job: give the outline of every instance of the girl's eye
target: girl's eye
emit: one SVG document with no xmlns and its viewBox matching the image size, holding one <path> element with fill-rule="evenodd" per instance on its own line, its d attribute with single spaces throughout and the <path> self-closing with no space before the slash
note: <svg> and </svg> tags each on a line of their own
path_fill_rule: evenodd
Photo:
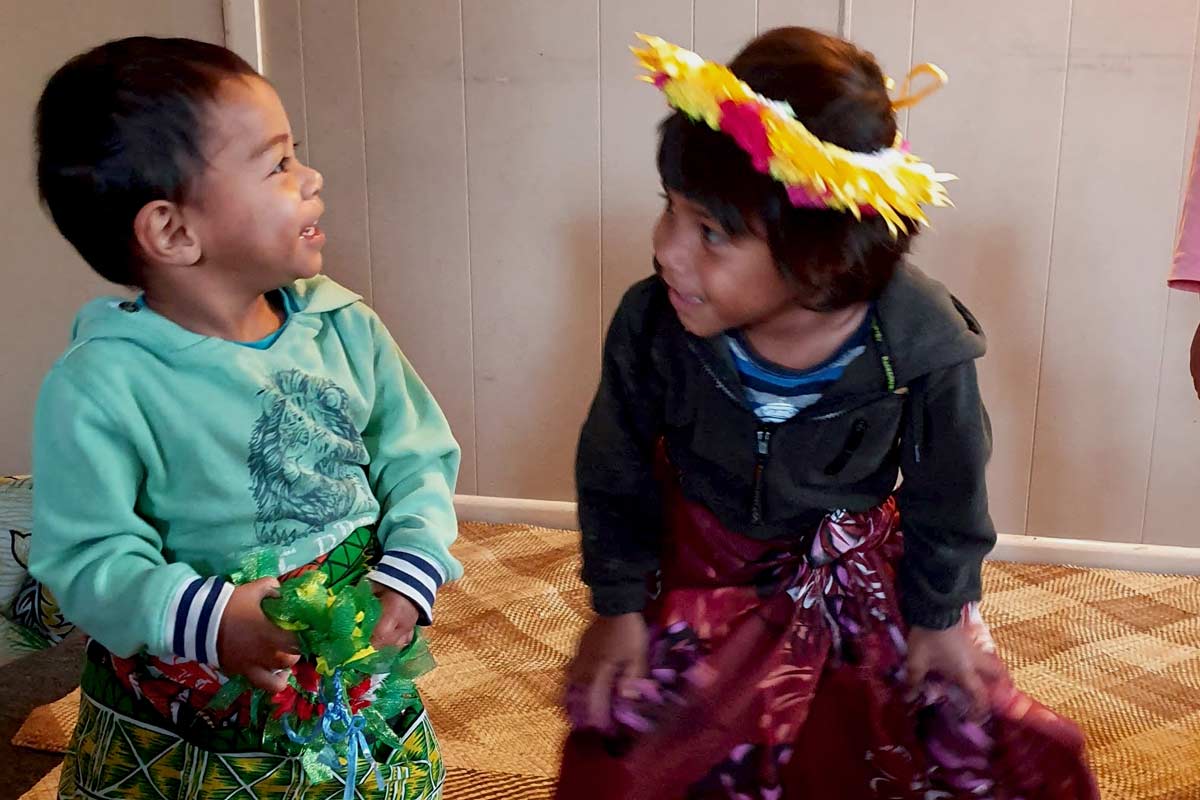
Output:
<svg viewBox="0 0 1200 800">
<path fill-rule="evenodd" d="M 724 232 L 708 225 L 701 225 L 702 237 L 705 243 L 711 245 L 717 245 L 725 243 L 728 239 Z"/>
<path fill-rule="evenodd" d="M 670 216 L 673 212 L 673 206 L 670 197 L 666 193 L 660 192 L 659 195 L 665 203 L 664 213 Z"/>
<path fill-rule="evenodd" d="M 288 162 L 292 159 L 285 157 L 274 167 L 271 173 L 273 175 L 280 174 L 285 171 Z"/>
</svg>

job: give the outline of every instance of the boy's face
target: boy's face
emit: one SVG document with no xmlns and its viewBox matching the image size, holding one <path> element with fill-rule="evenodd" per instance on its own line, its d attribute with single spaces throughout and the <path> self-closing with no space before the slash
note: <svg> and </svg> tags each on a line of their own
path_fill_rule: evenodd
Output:
<svg viewBox="0 0 1200 800">
<path fill-rule="evenodd" d="M 184 204 L 187 216 L 199 233 L 207 277 L 227 284 L 230 288 L 265 293 L 298 279 L 314 277 L 321 272 L 325 237 L 317 223 L 325 208 L 319 195 L 323 182 L 321 174 L 297 160 L 289 120 L 275 91 L 262 79 L 229 79 L 222 86 L 217 99 L 207 109 L 203 170 L 192 184 Z"/>
</svg>

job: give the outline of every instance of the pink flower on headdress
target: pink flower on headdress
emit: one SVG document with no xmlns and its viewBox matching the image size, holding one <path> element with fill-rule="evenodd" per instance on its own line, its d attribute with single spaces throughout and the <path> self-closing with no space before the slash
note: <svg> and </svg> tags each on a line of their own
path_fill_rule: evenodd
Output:
<svg viewBox="0 0 1200 800">
<path fill-rule="evenodd" d="M 788 185 L 787 188 L 788 197 L 794 207 L 801 208 L 823 208 L 827 207 L 827 203 L 826 199 L 807 187 L 800 185 Z"/>
<path fill-rule="evenodd" d="M 789 199 L 793 206 L 799 208 L 829 208 L 829 195 L 820 195 L 810 188 L 799 185 L 787 185 L 787 191 Z M 859 205 L 860 214 L 864 217 L 877 216 L 879 212 L 872 206 L 864 203 Z"/>
<path fill-rule="evenodd" d="M 666 83 L 670 80 L 669 75 L 665 73 L 658 73 L 654 76 L 653 80 L 655 87 L 661 90 Z"/>
<path fill-rule="evenodd" d="M 737 143 L 751 158 L 754 169 L 766 174 L 769 170 L 769 163 L 772 155 L 766 130 L 762 122 L 761 107 L 756 103 L 737 103 L 729 99 L 720 104 L 721 117 L 720 124 L 722 131 L 733 138 Z"/>
</svg>

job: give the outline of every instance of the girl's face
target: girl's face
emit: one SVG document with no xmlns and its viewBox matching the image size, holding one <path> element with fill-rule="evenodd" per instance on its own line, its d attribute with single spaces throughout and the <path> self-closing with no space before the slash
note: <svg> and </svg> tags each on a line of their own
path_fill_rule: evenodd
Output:
<svg viewBox="0 0 1200 800">
<path fill-rule="evenodd" d="M 774 261 L 765 236 L 747 235 L 731 238 L 706 209 L 674 191 L 667 191 L 665 208 L 654 230 L 653 244 L 660 277 L 668 285 L 670 300 L 684 328 L 696 336 L 710 337 L 731 329 L 752 327 L 795 307 L 796 292 L 788 283 Z"/>
</svg>

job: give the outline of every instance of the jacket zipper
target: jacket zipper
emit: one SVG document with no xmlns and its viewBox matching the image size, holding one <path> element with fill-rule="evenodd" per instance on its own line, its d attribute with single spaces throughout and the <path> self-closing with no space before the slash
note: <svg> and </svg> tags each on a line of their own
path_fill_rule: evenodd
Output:
<svg viewBox="0 0 1200 800">
<path fill-rule="evenodd" d="M 761 524 L 763 520 L 763 498 L 765 469 L 770 455 L 770 446 L 773 428 L 783 424 L 806 421 L 825 421 L 838 418 L 857 410 L 873 401 L 868 401 L 821 414 L 806 415 L 800 414 L 784 422 L 773 425 L 760 424 L 756 431 L 756 456 L 753 480 L 751 518 L 752 524 Z M 752 413 L 744 401 L 735 394 L 716 373 L 709 364 L 706 357 L 688 340 L 687 345 L 697 358 L 704 371 L 724 395 L 748 413 Z M 907 388 L 890 390 L 892 394 L 908 394 Z"/>
<path fill-rule="evenodd" d="M 761 524 L 763 517 L 763 489 L 765 468 L 770 455 L 770 446 L 772 431 L 769 426 L 763 425 L 756 430 L 756 460 L 754 474 L 752 501 L 751 520 L 753 524 Z"/>
</svg>

